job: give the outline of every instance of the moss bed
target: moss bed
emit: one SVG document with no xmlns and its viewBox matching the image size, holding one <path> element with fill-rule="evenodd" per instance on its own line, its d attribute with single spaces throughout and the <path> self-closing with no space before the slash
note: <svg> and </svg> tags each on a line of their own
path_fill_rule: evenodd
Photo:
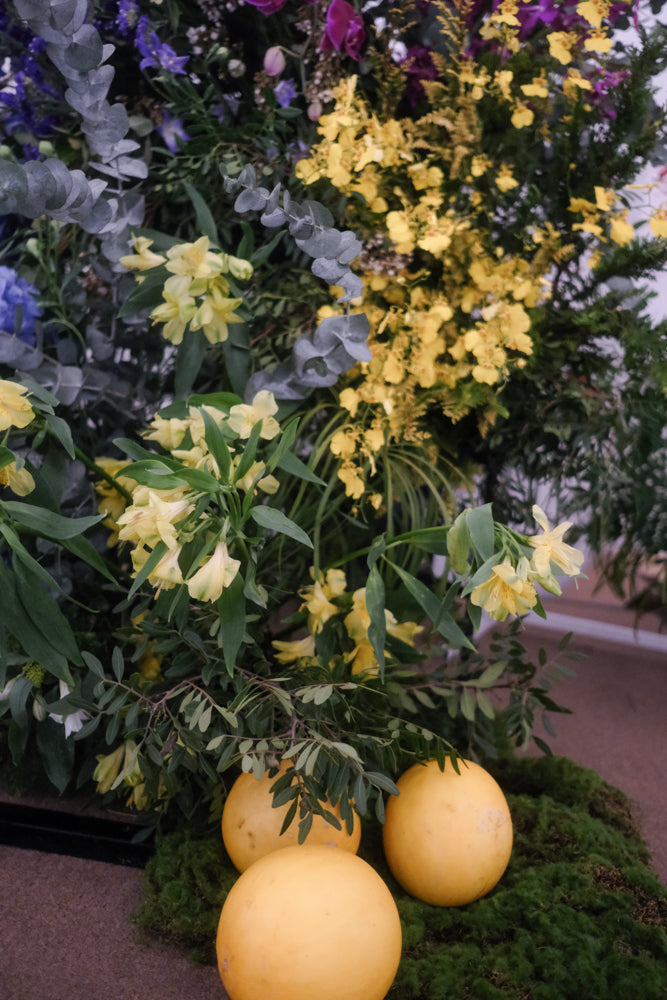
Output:
<svg viewBox="0 0 667 1000">
<path fill-rule="evenodd" d="M 507 795 L 514 822 L 515 840 L 511 861 L 500 883 L 486 897 L 461 908 L 435 908 L 406 895 L 392 878 L 382 857 L 380 828 L 375 824 L 366 825 L 359 853 L 379 871 L 395 896 L 403 927 L 404 949 L 400 968 L 387 1000 L 632 1000 L 663 1000 L 667 995 L 667 892 L 648 865 L 648 852 L 638 832 L 627 797 L 594 774 L 564 758 L 547 757 L 487 764 Z M 198 838 L 185 831 L 165 835 L 145 872 L 145 899 L 134 916 L 138 926 L 188 947 L 194 961 L 215 962 L 214 942 L 219 914 L 226 894 L 238 876 L 216 834 Z"/>
</svg>

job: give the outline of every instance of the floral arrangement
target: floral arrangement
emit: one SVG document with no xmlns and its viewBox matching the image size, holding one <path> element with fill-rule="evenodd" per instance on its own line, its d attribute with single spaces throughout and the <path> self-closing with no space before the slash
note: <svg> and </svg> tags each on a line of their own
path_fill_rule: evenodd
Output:
<svg viewBox="0 0 667 1000">
<path fill-rule="evenodd" d="M 547 692 L 560 664 L 529 662 L 519 638 L 525 614 L 545 614 L 539 595 L 582 573 L 584 555 L 563 538 L 573 523 L 549 519 L 571 516 L 600 557 L 612 539 L 615 570 L 666 549 L 664 517 L 643 493 L 645 517 L 637 517 L 636 492 L 620 498 L 613 492 L 628 464 L 627 431 L 651 407 L 635 459 L 653 466 L 648 488 L 660 496 L 665 324 L 647 318 L 648 292 L 628 283 L 659 271 L 667 258 L 667 207 L 658 166 L 665 125 L 650 82 L 664 63 L 665 28 L 644 29 L 636 3 L 429 2 L 353 4 L 343 0 L 158 3 L 147 0 L 14 0 L 1 17 L 0 144 L 0 574 L 7 610 L 0 619 L 0 747 L 16 768 L 37 753 L 56 788 L 83 787 L 139 810 L 149 827 L 178 813 L 219 815 L 229 776 L 294 761 L 302 836 L 328 797 L 350 823 L 353 810 L 380 816 L 398 773 L 415 760 L 489 754 L 531 741 L 534 716 L 559 709 Z M 506 622 L 486 654 L 476 641 L 484 622 Z M 634 183 L 647 163 L 656 180 Z M 620 36 L 635 22 L 636 47 Z"/>
</svg>

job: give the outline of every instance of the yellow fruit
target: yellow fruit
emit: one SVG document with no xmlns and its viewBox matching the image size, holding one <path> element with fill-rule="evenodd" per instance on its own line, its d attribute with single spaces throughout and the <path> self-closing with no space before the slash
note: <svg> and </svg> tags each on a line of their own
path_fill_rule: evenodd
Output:
<svg viewBox="0 0 667 1000">
<path fill-rule="evenodd" d="M 510 857 L 513 839 L 512 821 L 507 803 L 499 786 L 489 773 L 472 761 L 458 760 L 459 775 L 448 759 L 443 772 L 434 759 L 425 765 L 417 764 L 405 772 L 397 782 L 400 795 L 388 798 L 383 832 L 383 842 L 386 859 L 395 878 L 410 894 L 432 905 L 453 906 L 466 904 L 484 895 L 494 887 L 504 872 Z"/>
<path fill-rule="evenodd" d="M 326 845 L 282 848 L 260 859 L 241 875 L 226 898 L 219 921 L 216 945 L 219 973 L 231 1000 L 383 1000 L 393 981 L 400 961 L 402 941 L 399 915 L 392 894 L 375 870 L 358 856 Z"/>
<path fill-rule="evenodd" d="M 226 799 L 222 816 L 222 836 L 227 853 L 237 869 L 242 872 L 260 857 L 280 848 L 298 845 L 298 817 L 281 836 L 280 831 L 290 803 L 274 808 L 270 790 L 278 775 L 271 777 L 266 773 L 258 780 L 251 774 L 244 773 L 236 779 Z M 355 854 L 359 846 L 361 834 L 360 821 L 355 813 L 352 834 L 348 833 L 344 821 L 340 830 L 325 821 L 323 817 L 315 815 L 305 843 L 312 844 L 334 845 Z M 325 807 L 340 819 L 340 809 L 327 803 Z M 280 769 L 280 774 L 284 774 L 291 765 L 285 762 Z"/>
</svg>

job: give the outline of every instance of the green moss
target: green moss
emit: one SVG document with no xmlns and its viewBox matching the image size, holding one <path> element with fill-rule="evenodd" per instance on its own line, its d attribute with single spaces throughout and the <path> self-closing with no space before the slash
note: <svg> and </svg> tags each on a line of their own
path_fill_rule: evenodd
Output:
<svg viewBox="0 0 667 1000">
<path fill-rule="evenodd" d="M 365 824 L 360 854 L 375 867 L 394 893 L 403 925 L 404 950 L 400 968 L 387 1000 L 608 1000 L 663 1000 L 667 993 L 667 893 L 647 866 L 647 851 L 638 834 L 627 798 L 592 773 L 560 757 L 489 764 L 507 795 L 515 828 L 515 844 L 510 863 L 498 886 L 484 898 L 460 908 L 433 907 L 407 896 L 394 881 L 382 855 L 381 830 L 376 824 Z M 137 918 L 141 925 L 189 946 L 200 960 L 214 960 L 215 930 L 225 895 L 237 877 L 217 834 L 201 840 L 180 832 L 165 837 L 146 871 L 145 899 Z"/>
</svg>

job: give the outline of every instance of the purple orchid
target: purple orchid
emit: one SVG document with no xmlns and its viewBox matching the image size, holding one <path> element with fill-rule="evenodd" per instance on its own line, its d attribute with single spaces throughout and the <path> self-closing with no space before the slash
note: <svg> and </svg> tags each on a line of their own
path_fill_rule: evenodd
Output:
<svg viewBox="0 0 667 1000">
<path fill-rule="evenodd" d="M 357 62 L 360 58 L 360 51 L 366 39 L 366 35 L 362 16 L 358 14 L 347 0 L 332 0 L 327 12 L 325 33 L 321 43 L 321 51 L 327 51 L 334 49 L 344 53 Z"/>
<path fill-rule="evenodd" d="M 245 1 L 260 10 L 263 14 L 268 15 L 278 12 L 284 7 L 287 0 L 247 0 Z"/>
</svg>

